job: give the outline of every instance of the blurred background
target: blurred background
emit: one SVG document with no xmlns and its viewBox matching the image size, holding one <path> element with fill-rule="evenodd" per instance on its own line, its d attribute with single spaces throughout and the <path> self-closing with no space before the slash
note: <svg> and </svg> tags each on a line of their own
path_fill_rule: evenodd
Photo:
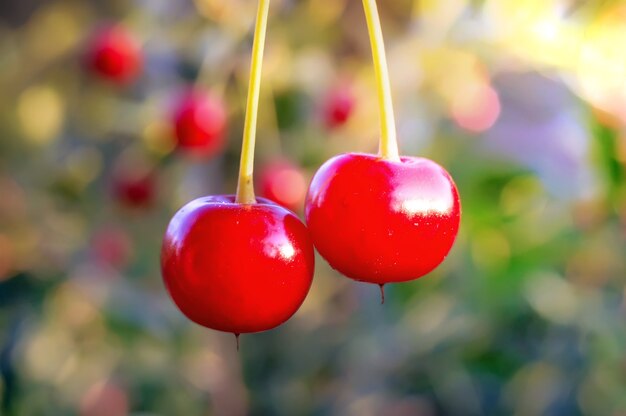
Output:
<svg viewBox="0 0 626 416">
<path fill-rule="evenodd" d="M 499 415 L 626 415 L 626 53 L 626 1 L 560 0 L 379 0 L 387 47 L 402 154 L 431 157 L 452 172 L 460 191 L 464 210 L 461 232 L 450 256 L 434 273 L 417 281 L 387 287 L 387 302 L 380 306 L 378 286 L 355 283 L 338 275 L 319 257 L 312 290 L 300 311 L 286 324 L 270 332 L 243 336 L 237 353 L 233 335 L 214 332 L 189 323 L 169 300 L 160 277 L 159 254 L 162 235 L 172 214 L 192 197 L 235 190 L 256 1 L 248 0 L 47 0 L 0 1 L 0 413 L 4 415 Z M 299 212 L 309 179 L 322 162 L 338 152 L 377 150 L 378 120 L 370 50 L 360 0 L 274 0 L 272 5 L 264 68 L 257 147 L 257 190 Z"/>
</svg>

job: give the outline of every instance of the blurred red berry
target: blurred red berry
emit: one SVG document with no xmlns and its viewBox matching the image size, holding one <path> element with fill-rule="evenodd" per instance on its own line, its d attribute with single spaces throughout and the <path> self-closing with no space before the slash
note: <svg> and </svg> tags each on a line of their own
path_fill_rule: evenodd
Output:
<svg viewBox="0 0 626 416">
<path fill-rule="evenodd" d="M 260 189 L 260 194 L 264 197 L 273 201 L 291 210 L 296 211 L 302 209 L 307 190 L 307 182 L 302 170 L 296 165 L 286 160 L 277 160 L 269 163 L 262 167 L 259 177 Z"/>
<path fill-rule="evenodd" d="M 114 172 L 113 183 L 113 195 L 117 202 L 128 208 L 139 209 L 143 209 L 150 208 L 153 204 L 156 197 L 156 175 L 153 170 L 144 166 L 122 166 Z"/>
<path fill-rule="evenodd" d="M 91 248 L 92 254 L 98 263 L 105 264 L 117 268 L 121 268 L 127 265 L 132 254 L 132 242 L 127 232 L 119 227 L 107 227 L 95 232 L 92 239 Z"/>
<path fill-rule="evenodd" d="M 125 390 L 117 384 L 108 381 L 106 382 L 100 382 L 93 385 L 88 389 L 81 399 L 79 412 L 79 416 L 125 416 L 129 414 L 129 405 L 128 396 Z"/>
<path fill-rule="evenodd" d="M 327 128 L 332 129 L 344 125 L 350 117 L 353 111 L 355 104 L 355 98 L 350 88 L 346 86 L 342 86 L 334 89 L 329 92 L 324 102 L 323 111 L 323 120 Z"/>
<path fill-rule="evenodd" d="M 223 102 L 213 95 L 195 90 L 190 90 L 185 93 L 179 101 L 174 111 L 173 120 L 178 149 L 189 155 L 205 158 L 210 158 L 220 152 L 224 146 L 227 117 Z"/>
<path fill-rule="evenodd" d="M 463 129 L 476 133 L 484 132 L 492 127 L 499 117 L 501 110 L 501 106 L 498 94 L 493 87 L 488 84 L 481 84 L 477 85 L 469 85 L 456 97 L 452 101 L 450 110 L 453 120 Z"/>
<path fill-rule="evenodd" d="M 128 84 L 135 80 L 141 71 L 143 64 L 143 56 L 139 43 L 129 31 L 120 25 L 113 25 L 101 29 L 94 34 L 87 47 L 86 54 L 86 64 L 88 69 L 98 76 L 109 81 L 122 85 Z"/>
</svg>

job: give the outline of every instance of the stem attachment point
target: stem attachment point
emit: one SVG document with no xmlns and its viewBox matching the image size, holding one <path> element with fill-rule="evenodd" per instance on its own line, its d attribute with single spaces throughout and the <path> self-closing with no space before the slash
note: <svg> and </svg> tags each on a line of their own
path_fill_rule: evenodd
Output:
<svg viewBox="0 0 626 416">
<path fill-rule="evenodd" d="M 396 129 L 390 83 L 383 36 L 377 7 L 376 0 L 363 0 L 363 4 L 372 51 L 373 61 L 377 87 L 377 91 L 379 106 L 381 129 L 381 135 L 379 145 L 379 154 L 383 159 L 400 162 L 396 133 Z"/>
</svg>

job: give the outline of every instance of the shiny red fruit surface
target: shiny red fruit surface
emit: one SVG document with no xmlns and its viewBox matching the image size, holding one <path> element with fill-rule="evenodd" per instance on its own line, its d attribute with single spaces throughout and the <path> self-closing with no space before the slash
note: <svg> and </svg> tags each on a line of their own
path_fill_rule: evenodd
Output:
<svg viewBox="0 0 626 416">
<path fill-rule="evenodd" d="M 127 84 L 133 81 L 139 74 L 143 65 L 143 57 L 140 45 L 135 39 L 131 33 L 121 26 L 118 25 L 105 28 L 97 32 L 91 40 L 87 48 L 86 63 L 89 69 L 97 75 L 103 78 L 118 84 Z"/>
<path fill-rule="evenodd" d="M 295 164 L 285 160 L 275 160 L 263 166 L 261 170 L 259 184 L 260 194 L 264 197 L 273 201 L 291 210 L 296 211 L 302 209 L 307 191 L 307 182 L 301 169 Z"/>
<path fill-rule="evenodd" d="M 214 96 L 198 91 L 193 90 L 185 93 L 178 102 L 174 112 L 173 121 L 178 149 L 192 156 L 208 158 L 223 150 L 227 118 L 223 103 Z"/>
<path fill-rule="evenodd" d="M 209 196 L 192 201 L 178 211 L 172 219 L 167 229 L 162 247 L 161 260 L 163 278 L 169 293 L 180 310 L 191 320 L 205 327 L 235 334 L 257 332 L 271 329 L 283 323 L 297 311 L 308 293 L 314 272 L 314 250 L 307 228 L 293 213 L 263 198 L 258 198 L 258 204 L 236 204 L 234 196 Z"/>
<path fill-rule="evenodd" d="M 400 162 L 385 160 L 375 155 L 351 153 L 337 156 L 327 161 L 316 173 L 309 188 L 305 208 L 306 220 L 316 248 L 331 266 L 348 277 L 359 281 L 380 284 L 413 280 L 430 272 L 442 262 L 452 247 L 458 231 L 461 212 L 459 196 L 455 184 L 449 175 L 441 166 L 427 159 L 414 157 L 402 157 Z"/>
</svg>

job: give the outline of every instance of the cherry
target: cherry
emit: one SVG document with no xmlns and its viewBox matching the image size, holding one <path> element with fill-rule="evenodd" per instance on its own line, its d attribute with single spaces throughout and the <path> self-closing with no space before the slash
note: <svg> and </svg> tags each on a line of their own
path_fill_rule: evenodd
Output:
<svg viewBox="0 0 626 416">
<path fill-rule="evenodd" d="M 305 204 L 305 216 L 316 248 L 332 267 L 353 279 L 380 285 L 382 298 L 384 303 L 384 283 L 402 282 L 418 278 L 430 272 L 442 262 L 449 252 L 457 235 L 460 219 L 460 204 L 458 192 L 450 175 L 436 163 L 425 158 L 399 157 L 388 72 L 380 22 L 375 0 L 363 0 L 374 60 L 381 120 L 380 155 L 352 153 L 339 155 L 326 162 L 316 173 L 310 185 Z"/>
<path fill-rule="evenodd" d="M 323 119 L 327 128 L 331 129 L 339 127 L 345 124 L 352 114 L 355 104 L 355 100 L 352 90 L 347 86 L 340 86 L 331 90 L 325 99 L 323 109 Z"/>
<path fill-rule="evenodd" d="M 457 234 L 460 218 L 460 204 L 457 190 L 449 174 L 436 163 L 427 159 L 414 157 L 403 157 L 398 161 L 385 160 L 375 155 L 350 153 L 337 156 L 326 162 L 315 175 L 310 186 L 306 201 L 305 216 L 316 248 L 332 267 L 349 277 L 359 281 L 381 284 L 411 280 L 427 274 L 443 261 L 451 248 Z"/>
<path fill-rule="evenodd" d="M 302 171 L 298 166 L 287 160 L 275 160 L 265 165 L 262 169 L 259 177 L 260 183 L 260 194 L 266 198 L 271 200 L 291 210 L 298 211 L 303 205 L 307 190 L 307 183 Z"/>
<path fill-rule="evenodd" d="M 259 4 L 253 46 L 250 83 L 244 129 L 239 176 L 236 195 L 209 196 L 197 199 L 187 204 L 176 213 L 168 225 L 162 245 L 161 264 L 163 279 L 172 298 L 181 311 L 191 320 L 206 327 L 236 334 L 238 343 L 239 334 L 269 330 L 283 323 L 297 311 L 308 293 L 314 272 L 314 249 L 307 228 L 293 213 L 269 200 L 254 197 L 253 167 L 262 60 L 269 5 L 269 0 L 259 0 Z"/>
<path fill-rule="evenodd" d="M 183 94 L 176 106 L 173 116 L 173 121 L 178 149 L 192 156 L 207 158 L 213 156 L 223 149 L 227 118 L 223 103 L 217 98 L 212 95 L 196 90 L 189 90 Z"/>
<path fill-rule="evenodd" d="M 125 85 L 135 80 L 142 68 L 143 64 L 143 57 L 140 46 L 134 37 L 127 29 L 120 25 L 112 25 L 101 29 L 95 33 L 89 42 L 86 53 L 86 65 L 95 75 L 112 82 L 121 85 Z"/>
<path fill-rule="evenodd" d="M 283 323 L 296 312 L 304 300 L 311 285 L 314 267 L 314 251 L 307 228 L 293 213 L 266 199 L 258 198 L 256 205 L 235 203 L 235 195 L 227 196 L 210 196 L 194 200 L 182 208 L 172 219 L 165 234 L 162 252 L 162 271 L 167 288 L 177 306 L 189 319 L 208 328 L 238 334 L 269 330 Z"/>
</svg>

